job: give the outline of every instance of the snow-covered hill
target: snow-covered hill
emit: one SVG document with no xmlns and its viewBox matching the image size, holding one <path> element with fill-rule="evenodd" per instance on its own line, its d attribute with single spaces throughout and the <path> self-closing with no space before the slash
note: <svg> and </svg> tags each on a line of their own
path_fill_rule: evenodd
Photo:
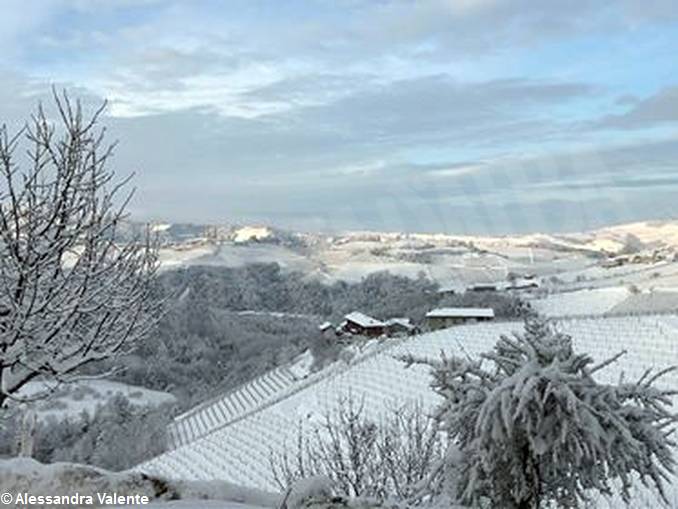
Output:
<svg viewBox="0 0 678 509">
<path fill-rule="evenodd" d="M 616 226 L 585 233 L 559 234 L 538 234 L 490 237 L 479 236 L 417 233 L 351 232 L 333 234 L 311 233 L 297 233 L 260 225 L 222 225 L 214 226 L 158 224 L 155 229 L 163 241 L 160 260 L 165 269 L 194 265 L 236 267 L 255 262 L 278 262 L 284 269 L 298 271 L 327 282 L 338 280 L 356 281 L 373 272 L 387 270 L 393 273 L 414 277 L 421 273 L 442 284 L 464 284 L 505 280 L 509 273 L 533 274 L 546 280 L 555 276 L 570 289 L 594 286 L 617 286 L 622 278 L 644 285 L 657 270 L 666 272 L 678 282 L 678 263 L 674 263 L 678 249 L 678 221 L 672 222 L 647 222 Z M 617 256 L 613 264 L 608 261 Z"/>
<path fill-rule="evenodd" d="M 374 342 L 371 348 L 347 363 L 337 362 L 320 372 L 293 382 L 249 412 L 243 412 L 234 420 L 214 412 L 211 417 L 211 429 L 200 428 L 185 445 L 139 466 L 137 470 L 166 477 L 197 480 L 221 479 L 238 484 L 263 489 L 275 489 L 269 466 L 270 452 L 280 452 L 293 443 L 299 423 L 308 431 L 321 421 L 323 414 L 336 407 L 340 397 L 350 393 L 365 400 L 367 410 L 376 419 L 388 406 L 416 400 L 432 409 L 438 398 L 429 388 L 430 378 L 426 368 L 417 366 L 407 369 L 393 356 L 406 353 L 435 357 L 442 351 L 462 355 L 476 355 L 490 349 L 500 334 L 507 334 L 522 329 L 522 323 L 506 322 L 462 326 L 412 337 Z M 659 368 L 678 363 L 678 315 L 648 315 L 644 316 L 576 319 L 563 319 L 558 326 L 565 332 L 571 334 L 578 350 L 588 352 L 598 361 L 626 349 L 628 353 L 603 373 L 609 381 L 616 381 L 622 372 L 630 380 L 639 377 L 646 368 Z M 633 502 L 633 507 L 658 507 L 658 502 L 652 494 L 639 487 Z M 670 489 L 669 497 L 674 507 L 678 507 L 678 481 Z M 673 372 L 663 380 L 665 384 L 678 388 L 678 373 Z M 598 507 L 619 507 L 619 500 L 600 500 Z M 202 426 L 197 418 L 193 425 Z"/>
<path fill-rule="evenodd" d="M 552 317 L 560 317 L 590 315 L 602 315 L 611 312 L 615 307 L 628 299 L 631 294 L 627 287 L 615 287 L 581 290 L 569 292 L 557 293 L 544 298 L 534 299 L 530 301 L 532 308 L 542 315 Z"/>
</svg>

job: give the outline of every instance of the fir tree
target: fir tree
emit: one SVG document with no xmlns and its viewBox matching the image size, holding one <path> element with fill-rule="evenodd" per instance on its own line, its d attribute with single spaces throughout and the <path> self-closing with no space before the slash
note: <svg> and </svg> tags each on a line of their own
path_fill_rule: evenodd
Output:
<svg viewBox="0 0 678 509">
<path fill-rule="evenodd" d="M 403 358 L 408 364 L 421 363 L 432 366 L 433 389 L 444 399 L 437 411 L 456 454 L 448 454 L 449 461 L 438 468 L 427 489 L 435 495 L 445 495 L 454 502 L 479 506 L 490 501 L 492 507 L 528 509 L 550 506 L 578 507 L 596 493 L 611 495 L 617 491 L 625 501 L 629 501 L 633 484 L 638 482 L 655 489 L 666 503 L 664 485 L 674 471 L 673 443 L 669 437 L 677 418 L 667 410 L 676 392 L 657 387 L 656 383 L 668 370 L 652 373 L 649 369 L 636 383 L 603 384 L 597 381 L 595 375 L 617 360 L 624 352 L 596 365 L 589 355 L 575 353 L 570 337 L 557 331 L 552 324 L 539 318 L 526 321 L 524 333 L 500 338 L 493 350 L 477 360 L 444 356 L 439 360 L 423 359 L 407 356 Z"/>
</svg>

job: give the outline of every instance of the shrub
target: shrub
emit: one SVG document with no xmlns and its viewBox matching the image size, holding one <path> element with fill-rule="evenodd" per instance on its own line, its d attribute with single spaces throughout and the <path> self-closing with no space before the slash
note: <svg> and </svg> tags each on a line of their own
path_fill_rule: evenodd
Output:
<svg viewBox="0 0 678 509">
<path fill-rule="evenodd" d="M 297 481 L 308 477 L 323 476 L 329 478 L 339 495 L 350 497 L 370 497 L 382 500 L 389 498 L 407 500 L 415 494 L 417 485 L 428 477 L 442 458 L 444 445 L 436 420 L 425 414 L 420 404 L 406 405 L 392 409 L 379 421 L 368 418 L 365 413 L 364 402 L 359 402 L 350 396 L 341 399 L 336 412 L 327 412 L 323 423 L 319 428 L 307 429 L 300 423 L 295 448 L 286 448 L 282 454 L 271 453 L 270 462 L 273 477 L 280 488 L 285 491 Z"/>
</svg>

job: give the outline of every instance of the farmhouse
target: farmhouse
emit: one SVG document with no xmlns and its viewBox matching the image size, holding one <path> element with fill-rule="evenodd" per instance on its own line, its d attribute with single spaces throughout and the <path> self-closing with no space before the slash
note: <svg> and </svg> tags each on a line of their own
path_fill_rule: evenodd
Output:
<svg viewBox="0 0 678 509">
<path fill-rule="evenodd" d="M 412 335 L 417 333 L 417 327 L 413 324 L 409 318 L 405 317 L 399 318 L 393 318 L 386 320 L 386 331 L 389 336 Z"/>
<path fill-rule="evenodd" d="M 447 328 L 455 325 L 467 323 L 472 323 L 480 321 L 486 321 L 494 319 L 494 310 L 490 308 L 438 308 L 427 312 L 426 317 L 429 330 L 437 330 Z"/>
<path fill-rule="evenodd" d="M 320 331 L 323 332 L 325 331 L 333 328 L 333 324 L 327 320 L 320 325 L 319 326 Z"/>
<path fill-rule="evenodd" d="M 376 319 L 357 311 L 354 311 L 345 316 L 345 320 L 340 327 L 343 332 L 371 337 L 375 337 L 383 335 L 386 333 L 386 324 Z"/>
</svg>

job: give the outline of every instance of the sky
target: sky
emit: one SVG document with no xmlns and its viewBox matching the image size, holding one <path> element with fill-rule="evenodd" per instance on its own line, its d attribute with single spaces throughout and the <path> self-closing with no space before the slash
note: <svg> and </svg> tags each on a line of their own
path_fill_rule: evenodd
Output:
<svg viewBox="0 0 678 509">
<path fill-rule="evenodd" d="M 225 0 L 4 0 L 0 22 L 0 121 L 16 129 L 42 101 L 49 105 L 51 87 L 64 88 L 91 110 L 104 100 L 109 101 L 102 121 L 111 140 L 119 140 L 111 166 L 121 177 L 134 172 L 135 197 L 129 210 L 136 219 L 173 222 L 265 224 L 308 231 L 369 230 L 491 234 L 578 231 L 631 221 L 677 218 L 678 210 L 678 11 L 672 1 L 522 0 Z"/>
</svg>

